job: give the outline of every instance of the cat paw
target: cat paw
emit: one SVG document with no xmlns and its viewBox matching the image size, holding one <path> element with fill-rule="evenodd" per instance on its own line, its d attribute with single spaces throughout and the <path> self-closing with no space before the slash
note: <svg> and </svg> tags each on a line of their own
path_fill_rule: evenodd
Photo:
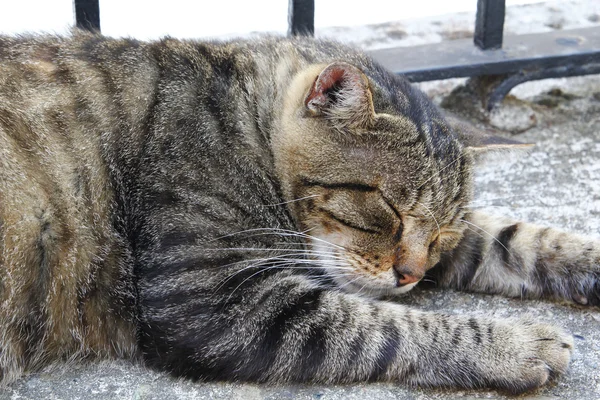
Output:
<svg viewBox="0 0 600 400">
<path fill-rule="evenodd" d="M 592 287 L 586 298 L 587 300 L 587 304 L 593 306 L 600 306 L 600 270 L 593 275 L 592 281 L 593 279 Z M 600 266 L 597 267 L 600 269 Z"/>
<path fill-rule="evenodd" d="M 600 272 L 596 272 L 588 275 L 585 280 L 585 284 L 581 286 L 588 286 L 589 290 L 585 290 L 585 294 L 576 293 L 571 296 L 573 301 L 578 304 L 586 306 L 600 306 Z"/>
<path fill-rule="evenodd" d="M 574 346 L 573 337 L 557 327 L 545 324 L 536 324 L 528 322 L 515 325 L 508 325 L 500 329 L 506 340 L 503 344 L 511 348 L 502 354 L 511 358 L 498 361 L 497 367 L 504 370 L 501 377 L 495 380 L 495 386 L 500 389 L 508 391 L 515 394 L 525 392 L 540 387 L 556 376 L 566 372 Z"/>
</svg>

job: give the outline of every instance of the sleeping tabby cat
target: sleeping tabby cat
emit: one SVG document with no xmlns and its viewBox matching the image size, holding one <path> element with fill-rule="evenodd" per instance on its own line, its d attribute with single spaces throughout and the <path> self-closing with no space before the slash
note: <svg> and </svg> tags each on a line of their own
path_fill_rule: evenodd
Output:
<svg viewBox="0 0 600 400">
<path fill-rule="evenodd" d="M 555 327 L 524 320 L 507 321 L 418 311 L 380 297 L 408 292 L 428 273 L 440 286 L 512 296 L 566 300 L 594 306 L 600 305 L 600 243 L 596 240 L 469 211 L 474 165 L 479 153 L 512 145 L 451 124 L 422 93 L 357 51 L 329 42 L 269 38 L 246 42 L 210 43 L 165 39 L 151 44 L 78 33 L 69 38 L 38 36 L 0 39 L 0 369 L 4 384 L 56 360 L 142 355 L 148 365 L 190 378 L 271 382 L 345 382 L 383 380 L 426 386 L 494 387 L 518 393 L 543 385 L 552 375 L 566 371 L 573 346 L 572 336 Z"/>
</svg>

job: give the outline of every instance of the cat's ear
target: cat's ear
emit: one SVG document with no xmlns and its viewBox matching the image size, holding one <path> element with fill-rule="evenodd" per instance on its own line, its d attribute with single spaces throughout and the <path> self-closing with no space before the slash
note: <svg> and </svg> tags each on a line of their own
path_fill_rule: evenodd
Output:
<svg viewBox="0 0 600 400">
<path fill-rule="evenodd" d="M 350 64 L 342 62 L 334 62 L 323 69 L 315 79 L 304 100 L 305 107 L 312 116 L 326 118 L 339 128 L 345 128 L 366 129 L 371 126 L 375 116 L 369 82 L 365 74 L 356 67 Z"/>
<path fill-rule="evenodd" d="M 446 114 L 445 118 L 447 122 L 458 136 L 459 139 L 466 149 L 476 155 L 480 155 L 492 153 L 503 153 L 513 151 L 526 151 L 532 149 L 534 144 L 520 142 L 515 140 L 491 134 L 483 131 L 463 120 L 451 114 Z"/>
</svg>

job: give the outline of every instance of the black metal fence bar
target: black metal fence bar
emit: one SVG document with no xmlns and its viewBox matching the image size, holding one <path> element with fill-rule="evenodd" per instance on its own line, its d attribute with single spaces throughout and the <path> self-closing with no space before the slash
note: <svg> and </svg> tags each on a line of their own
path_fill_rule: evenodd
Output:
<svg viewBox="0 0 600 400">
<path fill-rule="evenodd" d="M 505 16 L 505 0 L 478 0 L 477 5 L 476 21 L 475 25 L 474 40 L 475 45 L 484 50 L 498 49 L 502 47 L 503 37 L 503 28 Z"/>
<path fill-rule="evenodd" d="M 315 4 L 314 0 L 289 0 L 288 19 L 289 28 L 288 35 L 295 36 L 314 36 L 314 18 Z"/>
<path fill-rule="evenodd" d="M 99 0 L 74 0 L 75 15 L 76 23 L 77 28 L 91 31 L 95 31 L 100 32 L 100 23 Z"/>
</svg>

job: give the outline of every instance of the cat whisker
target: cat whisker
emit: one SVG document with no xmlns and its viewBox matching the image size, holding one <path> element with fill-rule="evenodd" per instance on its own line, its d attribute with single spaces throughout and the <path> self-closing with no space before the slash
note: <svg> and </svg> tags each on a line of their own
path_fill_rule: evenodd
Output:
<svg viewBox="0 0 600 400">
<path fill-rule="evenodd" d="M 226 268 L 235 266 L 240 264 L 253 263 L 255 263 L 251 265 L 259 265 L 259 262 L 263 262 L 273 260 L 279 259 L 283 259 L 284 256 L 292 256 L 301 255 L 292 253 L 290 254 L 280 254 L 276 256 L 266 258 L 244 259 L 234 262 L 227 264 L 214 266 L 214 268 L 224 269 Z"/>
<path fill-rule="evenodd" d="M 354 293 L 357 295 L 359 295 L 360 294 L 362 290 L 364 290 L 367 285 L 367 283 L 364 283 L 359 290 Z"/>
<path fill-rule="evenodd" d="M 477 205 L 473 206 L 462 206 L 462 208 L 474 209 L 491 208 L 505 208 L 510 207 L 507 205 Z"/>
<path fill-rule="evenodd" d="M 437 226 L 438 230 L 438 235 L 441 236 L 441 229 L 439 224 L 437 220 L 431 210 L 423 204 L 419 202 L 416 203 L 420 205 L 424 208 L 429 212 Z"/>
<path fill-rule="evenodd" d="M 205 242 L 208 243 L 219 240 L 247 233 L 262 232 L 265 234 L 271 234 L 273 235 L 282 233 L 287 233 L 304 234 L 314 228 L 308 229 L 305 231 L 301 232 L 280 228 L 254 228 L 235 232 L 214 238 Z M 248 236 L 251 237 L 253 236 Z"/>
<path fill-rule="evenodd" d="M 321 238 L 309 235 L 305 233 L 310 231 L 315 228 L 311 228 L 301 232 L 276 228 L 257 228 L 238 232 L 216 238 L 206 242 L 209 243 L 215 241 L 219 239 L 225 238 L 237 235 L 250 232 L 260 232 L 253 235 L 249 235 L 248 237 L 251 237 L 263 235 L 275 235 L 285 237 L 299 237 L 299 238 L 312 240 L 326 244 L 339 249 L 346 250 L 344 247 L 330 242 Z"/>
<path fill-rule="evenodd" d="M 509 195 L 501 197 L 487 198 L 483 198 L 473 199 L 470 204 L 477 203 L 485 202 L 502 201 L 507 201 L 520 198 L 528 198 L 532 196 L 528 195 L 522 194 L 524 195 Z"/>
<path fill-rule="evenodd" d="M 300 237 L 305 239 L 314 240 L 318 242 L 323 243 L 342 250 L 346 250 L 345 247 L 341 246 L 320 238 L 308 234 L 306 233 L 316 229 L 313 227 L 305 230 L 301 232 L 298 232 L 289 230 L 282 235 L 283 236 L 296 237 Z"/>
<path fill-rule="evenodd" d="M 236 275 L 248 269 L 253 268 L 257 268 L 267 264 L 272 261 L 280 260 L 284 259 L 280 256 L 274 256 L 276 257 L 264 258 L 260 258 L 249 260 L 243 260 L 221 266 L 218 266 L 218 268 L 223 268 L 232 267 L 236 265 L 252 262 L 252 263 L 246 266 L 239 270 L 237 270 L 233 273 L 229 275 L 219 282 L 219 286 L 214 290 L 217 290 L 225 283 Z"/>
<path fill-rule="evenodd" d="M 348 264 L 339 266 L 332 263 L 326 262 L 323 260 L 315 260 L 317 261 L 303 259 L 285 258 L 286 257 L 302 255 L 304 254 L 289 254 L 287 255 L 280 255 L 264 259 L 257 259 L 257 262 L 242 268 L 239 270 L 228 276 L 223 280 L 219 282 L 217 287 L 215 288 L 215 292 L 240 273 L 246 270 L 254 268 L 259 268 L 276 264 L 277 262 L 282 263 L 309 265 L 308 267 L 304 266 L 298 268 L 309 269 L 311 268 L 316 269 L 344 269 L 349 270 L 353 269 Z M 233 265 L 242 262 L 240 262 L 230 264 Z M 318 267 L 314 265 L 318 263 Z"/>
<path fill-rule="evenodd" d="M 265 207 L 273 207 L 288 204 L 301 201 L 312 198 L 319 197 L 319 195 L 310 195 L 300 198 L 291 200 L 278 203 L 263 205 Z"/>
<path fill-rule="evenodd" d="M 437 175 L 433 175 L 419 186 L 419 189 L 436 177 L 439 179 L 440 178 L 440 174 L 453 165 L 457 162 L 460 161 L 463 156 L 462 152 L 458 157 L 443 168 L 440 170 L 439 170 Z"/>
<path fill-rule="evenodd" d="M 216 247 L 214 248 L 205 248 L 202 250 L 211 251 L 247 251 L 270 252 L 270 251 L 275 252 L 290 251 L 299 252 L 315 252 L 311 249 L 293 248 L 261 247 L 224 247 L 220 248 Z"/>
<path fill-rule="evenodd" d="M 243 284 L 257 275 L 270 270 L 275 269 L 297 269 L 301 267 L 288 266 L 284 265 L 278 266 L 277 265 L 273 266 L 269 266 L 261 269 L 248 277 L 235 287 L 228 297 L 226 301 L 227 304 L 231 298 L 231 297 Z"/>
<path fill-rule="evenodd" d="M 245 251 L 268 252 L 282 252 L 291 251 L 294 253 L 287 253 L 279 254 L 272 257 L 281 257 L 294 255 L 295 256 L 309 256 L 322 257 L 316 259 L 319 260 L 325 259 L 332 260 L 345 260 L 346 258 L 342 256 L 329 252 L 321 251 L 310 249 L 305 249 L 287 248 L 283 249 L 269 248 L 245 248 L 241 247 L 239 248 L 219 248 L 205 249 L 203 250 L 216 251 Z M 316 261 L 313 258 L 312 261 Z M 243 262 L 244 260 L 240 261 Z"/>
<path fill-rule="evenodd" d="M 324 239 L 309 235 L 304 235 L 305 238 L 319 242 L 341 250 L 346 250 L 346 248 L 342 246 L 335 244 Z"/>
<path fill-rule="evenodd" d="M 231 298 L 232 295 L 246 282 L 250 279 L 257 275 L 269 270 L 272 267 L 265 267 L 267 268 L 263 268 L 251 275 L 245 279 L 239 284 L 238 284 L 230 294 L 225 302 L 226 303 L 228 303 Z M 215 289 L 218 290 L 218 289 L 219 288 Z"/>
<path fill-rule="evenodd" d="M 471 225 L 480 230 L 488 235 L 495 241 L 499 244 L 506 250 L 508 254 L 512 255 L 508 248 L 493 235 L 487 231 L 475 224 L 465 220 L 461 219 L 460 221 L 468 224 Z M 482 237 L 484 237 L 475 230 L 471 229 L 467 227 L 467 229 L 479 234 Z"/>
<path fill-rule="evenodd" d="M 291 261 L 298 263 L 305 263 L 313 265 L 315 264 L 324 265 L 329 265 L 336 262 L 343 262 L 347 260 L 341 257 L 327 259 L 329 260 L 317 259 L 295 258 L 293 257 L 304 256 L 306 255 L 302 253 L 293 253 L 287 254 L 279 255 L 272 257 L 262 259 L 258 259 L 258 261 L 263 261 L 263 262 L 280 260 Z"/>
<path fill-rule="evenodd" d="M 338 286 L 338 289 L 343 289 L 343 288 L 348 286 L 352 284 L 356 281 L 362 277 L 358 276 L 348 281 L 342 285 Z"/>
</svg>

